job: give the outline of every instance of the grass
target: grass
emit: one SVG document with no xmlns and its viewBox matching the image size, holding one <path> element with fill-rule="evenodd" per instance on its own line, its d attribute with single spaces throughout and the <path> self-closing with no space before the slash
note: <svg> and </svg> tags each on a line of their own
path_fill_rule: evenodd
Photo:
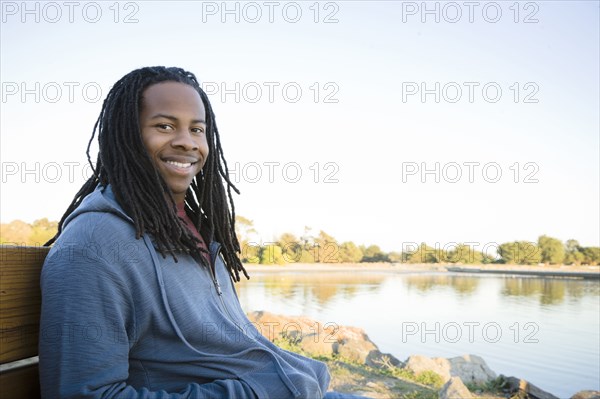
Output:
<svg viewBox="0 0 600 399">
<path fill-rule="evenodd" d="M 294 340 L 283 338 L 277 338 L 273 342 L 283 349 L 303 355 L 323 362 L 328 365 L 332 378 L 332 387 L 340 392 L 355 393 L 367 395 L 381 395 L 376 397 L 415 399 L 437 399 L 437 392 L 442 385 L 442 379 L 438 374 L 431 372 L 420 373 L 416 375 L 410 371 L 392 365 L 388 358 L 384 358 L 381 367 L 372 367 L 343 357 L 336 354 L 329 356 L 312 356 L 304 351 Z"/>
<path fill-rule="evenodd" d="M 470 391 L 484 396 L 488 395 L 501 396 L 508 390 L 508 383 L 504 376 L 501 375 L 495 379 L 482 384 L 469 383 L 465 383 L 465 385 Z M 518 393 L 510 397 L 510 399 L 515 399 L 519 397 Z"/>
<path fill-rule="evenodd" d="M 382 360 L 379 362 L 382 370 L 386 371 L 394 377 L 418 383 L 437 390 L 441 389 L 444 384 L 443 378 L 438 374 L 429 370 L 416 374 L 411 370 L 394 366 L 387 356 L 383 356 Z"/>
<path fill-rule="evenodd" d="M 367 396 L 372 395 L 380 395 L 376 397 L 411 399 L 437 399 L 439 391 L 444 384 L 442 377 L 433 371 L 425 371 L 417 374 L 410 370 L 393 365 L 389 357 L 384 356 L 378 363 L 378 367 L 372 367 L 343 357 L 336 354 L 329 356 L 313 356 L 305 352 L 292 338 L 277 338 L 273 342 L 283 349 L 324 362 L 328 365 L 332 378 L 332 387 L 341 392 L 362 394 Z M 466 383 L 467 388 L 478 398 L 504 398 L 508 382 L 501 376 L 496 379 L 483 384 Z M 511 399 L 522 399 L 518 396 L 511 396 Z"/>
</svg>

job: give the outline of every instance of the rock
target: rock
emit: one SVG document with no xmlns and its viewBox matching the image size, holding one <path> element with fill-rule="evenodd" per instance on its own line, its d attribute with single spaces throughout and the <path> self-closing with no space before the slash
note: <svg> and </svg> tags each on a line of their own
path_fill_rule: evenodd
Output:
<svg viewBox="0 0 600 399">
<path fill-rule="evenodd" d="M 509 388 L 514 391 L 520 391 L 526 393 L 530 398 L 537 399 L 558 399 L 557 397 L 541 389 L 525 380 L 514 377 L 507 377 L 506 381 Z"/>
<path fill-rule="evenodd" d="M 267 339 L 273 341 L 277 339 L 286 339 L 293 343 L 298 345 L 301 349 L 312 356 L 331 356 L 334 352 L 333 345 L 337 343 L 336 331 L 333 327 L 323 328 L 322 324 L 306 317 L 291 317 L 283 316 L 261 311 L 248 313 L 249 319 Z"/>
<path fill-rule="evenodd" d="M 429 370 L 439 374 L 445 383 L 453 377 L 460 377 L 462 381 L 469 383 L 483 384 L 497 377 L 495 373 L 490 369 L 481 357 L 474 355 L 466 355 L 449 359 L 443 358 L 430 358 L 426 356 L 418 355 L 412 355 L 407 361 L 405 367 L 411 370 L 416 374 Z"/>
<path fill-rule="evenodd" d="M 471 393 L 459 377 L 451 377 L 441 389 L 438 394 L 439 399 L 471 399 L 472 395 Z"/>
<path fill-rule="evenodd" d="M 360 364 L 365 364 L 369 355 L 373 351 L 378 351 L 377 346 L 371 341 L 368 338 L 364 333 L 359 334 L 357 331 L 353 331 L 349 329 L 343 329 L 338 339 L 338 343 L 333 347 L 339 355 L 344 358 Z"/>
<path fill-rule="evenodd" d="M 463 382 L 467 383 L 482 384 L 497 378 L 497 374 L 488 367 L 484 359 L 479 356 L 473 355 L 462 355 L 464 356 L 447 359 L 450 363 L 450 372 L 451 376 L 459 376 Z"/>
<path fill-rule="evenodd" d="M 571 399 L 600 399 L 600 391 L 585 390 L 583 391 L 577 392 L 576 394 L 571 397 Z"/>
<path fill-rule="evenodd" d="M 388 353 L 383 353 L 378 350 L 372 350 L 368 355 L 365 362 L 366 365 L 376 368 L 385 369 L 392 367 L 390 366 L 399 367 L 403 366 L 402 362 L 394 356 Z"/>
<path fill-rule="evenodd" d="M 301 349 L 313 356 L 332 356 L 334 353 L 334 343 L 324 342 L 324 339 L 319 339 L 319 334 L 307 334 L 302 337 L 298 343 Z"/>
<path fill-rule="evenodd" d="M 266 338 L 272 341 L 278 338 L 286 338 L 294 341 L 298 341 L 305 335 L 311 334 L 325 335 L 321 324 L 314 321 L 306 317 L 290 317 L 278 315 L 269 312 L 259 311 L 247 313 L 249 319 Z"/>
<path fill-rule="evenodd" d="M 268 312 L 258 311 L 247 314 L 249 319 L 265 337 L 272 341 L 282 338 L 286 339 L 296 344 L 304 351 L 312 356 L 329 356 L 336 354 L 350 361 L 379 368 L 400 365 L 400 361 L 392 355 L 381 353 L 378 348 L 368 337 L 364 330 L 355 327 L 339 326 L 329 322 L 324 325 L 306 317 L 291 317 L 276 315 Z"/>
<path fill-rule="evenodd" d="M 438 374 L 442 377 L 443 381 L 446 382 L 451 379 L 450 368 L 450 364 L 447 359 L 443 358 L 430 358 L 426 356 L 420 355 L 412 355 L 407 360 L 404 367 L 410 370 L 415 374 L 419 374 L 426 371 L 432 371 Z"/>
<path fill-rule="evenodd" d="M 397 358 L 390 354 L 385 354 L 379 351 L 378 347 L 373 343 L 362 329 L 354 327 L 347 327 L 341 326 L 337 332 L 337 344 L 333 346 L 335 353 L 344 358 L 356 362 L 378 368 L 383 368 L 391 366 L 396 366 L 401 363 Z"/>
</svg>

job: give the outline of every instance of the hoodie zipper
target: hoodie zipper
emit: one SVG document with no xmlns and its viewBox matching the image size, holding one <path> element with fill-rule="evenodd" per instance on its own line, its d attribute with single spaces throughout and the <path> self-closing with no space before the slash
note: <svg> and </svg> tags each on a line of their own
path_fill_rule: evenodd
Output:
<svg viewBox="0 0 600 399">
<path fill-rule="evenodd" d="M 226 317 L 247 337 L 248 337 L 240 325 L 235 320 L 230 313 L 224 301 L 220 284 L 216 275 L 216 263 L 222 246 L 218 244 L 213 260 L 212 252 L 210 257 L 211 263 L 209 266 L 209 270 L 216 290 Z M 295 397 L 300 397 L 300 393 L 293 383 L 285 373 L 278 359 L 276 358 L 274 353 L 269 350 L 266 352 L 271 356 L 278 374 L 283 382 Z"/>
<path fill-rule="evenodd" d="M 221 246 L 219 243 L 217 249 L 215 252 L 214 260 L 211 255 L 211 265 L 209 265 L 210 274 L 217 293 L 221 303 L 223 309 L 226 316 L 239 330 L 243 332 L 243 330 L 235 320 L 232 316 L 227 307 L 223 298 L 223 293 L 220 284 L 216 275 L 216 271 L 215 269 L 216 265 L 216 261 L 220 252 Z"/>
</svg>

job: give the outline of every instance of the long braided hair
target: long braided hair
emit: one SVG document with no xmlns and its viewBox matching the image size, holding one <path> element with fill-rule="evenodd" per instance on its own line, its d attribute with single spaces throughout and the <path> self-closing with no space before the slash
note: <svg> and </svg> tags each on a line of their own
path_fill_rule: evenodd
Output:
<svg viewBox="0 0 600 399">
<path fill-rule="evenodd" d="M 206 251 L 198 248 L 198 241 L 177 215 L 176 206 L 170 189 L 153 164 L 142 142 L 139 114 L 142 106 L 142 95 L 145 89 L 154 84 L 167 81 L 183 83 L 193 87 L 199 94 L 206 111 L 206 137 L 210 152 L 202 170 L 196 175 L 186 193 L 185 200 L 186 212 L 206 242 L 217 241 L 222 244 L 222 254 L 233 281 L 240 281 L 240 272 L 249 277 L 237 255 L 241 251 L 235 232 L 235 210 L 231 190 L 240 193 L 229 178 L 227 163 L 224 156 L 214 114 L 207 95 L 201 88 L 194 74 L 179 68 L 158 66 L 138 69 L 127 74 L 112 87 L 105 100 L 89 141 L 86 152 L 88 161 L 94 173 L 79 190 L 60 221 L 57 234 L 44 245 L 49 246 L 60 236 L 66 219 L 97 186 L 110 184 L 117 200 L 126 213 L 133 219 L 137 240 L 146 232 L 153 236 L 158 250 L 164 258 L 169 252 L 177 262 L 176 252 L 191 253 L 204 264 L 204 256 L 197 256 Z M 90 159 L 90 146 L 98 132 L 99 152 L 95 168 Z"/>
</svg>

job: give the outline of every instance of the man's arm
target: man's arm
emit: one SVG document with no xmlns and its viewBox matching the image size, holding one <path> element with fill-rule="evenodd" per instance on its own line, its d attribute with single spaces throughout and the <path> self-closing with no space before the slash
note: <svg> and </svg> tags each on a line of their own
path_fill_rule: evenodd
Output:
<svg viewBox="0 0 600 399">
<path fill-rule="evenodd" d="M 144 388 L 138 389 L 126 384 L 129 374 L 129 338 L 123 331 L 135 331 L 134 305 L 129 290 L 121 276 L 114 272 L 100 257 L 94 260 L 77 258 L 67 262 L 66 253 L 50 255 L 42 271 L 42 307 L 39 346 L 41 391 L 44 398 L 90 398 L 94 397 L 111 398 L 241 398 L 256 399 L 254 392 L 244 381 L 235 379 L 219 380 L 202 384 L 190 382 L 182 392 L 151 391 Z"/>
</svg>

